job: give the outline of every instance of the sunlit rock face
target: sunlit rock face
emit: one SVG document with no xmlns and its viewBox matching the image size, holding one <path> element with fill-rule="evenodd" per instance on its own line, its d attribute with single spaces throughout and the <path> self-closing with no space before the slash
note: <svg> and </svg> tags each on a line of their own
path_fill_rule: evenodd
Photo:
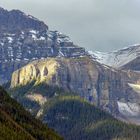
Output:
<svg viewBox="0 0 140 140">
<path fill-rule="evenodd" d="M 101 108 L 106 110 L 116 116 L 122 116 L 126 115 L 122 113 L 121 103 L 125 103 L 130 102 L 129 105 L 134 105 L 134 102 L 138 104 L 140 99 L 140 95 L 137 91 L 132 88 L 129 83 L 139 82 L 140 78 L 139 74 L 134 72 L 117 70 L 107 66 L 101 65 L 95 61 L 94 61 L 87 57 L 80 58 L 50 58 L 42 60 L 35 61 L 29 64 L 14 72 L 12 76 L 11 87 L 12 88 L 30 83 L 35 80 L 35 85 L 38 85 L 40 83 L 45 83 L 51 86 L 57 86 L 66 90 L 67 91 L 71 91 L 78 94 L 92 103 Z M 137 110 L 137 116 L 139 116 L 140 112 Z M 133 110 L 133 107 L 131 112 L 135 112 Z M 127 109 L 128 107 L 124 108 Z"/>
<path fill-rule="evenodd" d="M 1 78 L 0 83 L 3 83 L 8 81 L 11 77 L 11 73 L 21 67 L 33 60 L 41 59 L 49 57 L 79 57 L 85 55 L 85 49 L 80 47 L 79 47 L 72 42 L 69 37 L 57 31 L 51 31 L 49 30 L 47 25 L 41 21 L 37 19 L 18 10 L 7 11 L 7 10 L 0 8 L 0 80 Z"/>
</svg>

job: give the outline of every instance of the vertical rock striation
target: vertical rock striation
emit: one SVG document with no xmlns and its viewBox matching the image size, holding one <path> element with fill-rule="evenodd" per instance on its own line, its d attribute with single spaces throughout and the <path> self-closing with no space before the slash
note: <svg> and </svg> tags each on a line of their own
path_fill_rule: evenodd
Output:
<svg viewBox="0 0 140 140">
<path fill-rule="evenodd" d="M 95 61 L 93 61 L 89 58 L 87 57 L 83 57 L 81 58 L 52 58 L 41 60 L 35 61 L 20 69 L 14 72 L 12 76 L 11 87 L 12 88 L 16 87 L 20 85 L 25 85 L 28 83 L 32 82 L 34 79 L 35 83 L 35 84 L 44 83 L 51 86 L 57 86 L 66 90 L 67 91 L 71 91 L 77 93 L 82 97 L 86 99 L 91 102 L 97 106 L 110 112 L 115 115 L 119 113 L 118 106 L 118 101 L 131 102 L 139 103 L 140 95 L 131 88 L 128 83 L 129 83 L 139 82 L 140 77 L 139 74 L 128 71 L 129 72 L 126 71 L 116 70 L 106 66 L 101 65 Z"/>
</svg>

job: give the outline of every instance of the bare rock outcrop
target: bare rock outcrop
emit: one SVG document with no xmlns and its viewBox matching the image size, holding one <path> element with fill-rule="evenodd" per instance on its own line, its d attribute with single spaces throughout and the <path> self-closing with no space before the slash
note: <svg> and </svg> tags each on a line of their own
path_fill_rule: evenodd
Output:
<svg viewBox="0 0 140 140">
<path fill-rule="evenodd" d="M 77 93 L 82 97 L 86 99 L 94 104 L 99 107 L 106 110 L 114 115 L 121 113 L 122 106 L 120 106 L 120 103 L 135 103 L 139 106 L 140 94 L 131 86 L 130 85 L 131 83 L 136 84 L 140 82 L 140 78 L 139 74 L 129 71 L 125 71 L 113 69 L 110 67 L 104 65 L 100 65 L 98 62 L 94 61 L 87 57 L 83 57 L 79 58 L 50 58 L 42 60 L 35 61 L 14 72 L 12 76 L 11 87 L 12 88 L 32 82 L 34 80 L 36 85 L 43 82 L 51 86 L 57 86 L 62 88 L 68 91 L 71 91 Z M 140 112 L 137 110 L 137 116 L 139 116 Z"/>
</svg>

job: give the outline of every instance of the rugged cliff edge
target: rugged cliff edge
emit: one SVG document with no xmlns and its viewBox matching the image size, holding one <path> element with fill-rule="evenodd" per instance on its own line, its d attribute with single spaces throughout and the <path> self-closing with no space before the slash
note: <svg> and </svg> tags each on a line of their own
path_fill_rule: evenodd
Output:
<svg viewBox="0 0 140 140">
<path fill-rule="evenodd" d="M 12 76 L 11 84 L 11 88 L 19 87 L 20 86 L 24 86 L 34 81 L 34 86 L 43 83 L 50 86 L 56 86 L 65 89 L 65 91 L 71 91 L 78 94 L 82 97 L 86 99 L 94 104 L 99 107 L 108 111 L 114 115 L 124 117 L 131 118 L 136 118 L 140 116 L 140 105 L 139 107 L 140 94 L 136 90 L 135 85 L 140 82 L 140 75 L 137 73 L 129 71 L 124 71 L 113 69 L 110 67 L 103 65 L 101 65 L 97 62 L 92 60 L 88 57 L 83 57 L 79 58 L 50 58 L 42 60 L 38 60 L 33 62 L 14 72 Z M 29 96 L 34 95 L 34 93 L 27 92 Z M 45 94 L 42 96 L 47 97 Z M 27 98 L 27 93 L 26 96 Z"/>
</svg>

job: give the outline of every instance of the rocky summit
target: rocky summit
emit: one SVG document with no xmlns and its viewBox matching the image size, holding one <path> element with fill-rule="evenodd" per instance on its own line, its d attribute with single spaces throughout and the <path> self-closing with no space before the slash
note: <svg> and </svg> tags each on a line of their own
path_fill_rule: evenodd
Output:
<svg viewBox="0 0 140 140">
<path fill-rule="evenodd" d="M 10 80 L 12 72 L 23 66 L 31 61 L 44 58 L 51 57 L 77 57 L 85 55 L 85 49 L 80 47 L 79 47 L 72 42 L 69 37 L 57 31 L 50 31 L 45 23 L 37 19 L 30 15 L 28 15 L 18 10 L 14 10 L 8 11 L 2 8 L 0 8 L 0 80 L 1 78 L 0 83 L 4 83 Z"/>
</svg>

